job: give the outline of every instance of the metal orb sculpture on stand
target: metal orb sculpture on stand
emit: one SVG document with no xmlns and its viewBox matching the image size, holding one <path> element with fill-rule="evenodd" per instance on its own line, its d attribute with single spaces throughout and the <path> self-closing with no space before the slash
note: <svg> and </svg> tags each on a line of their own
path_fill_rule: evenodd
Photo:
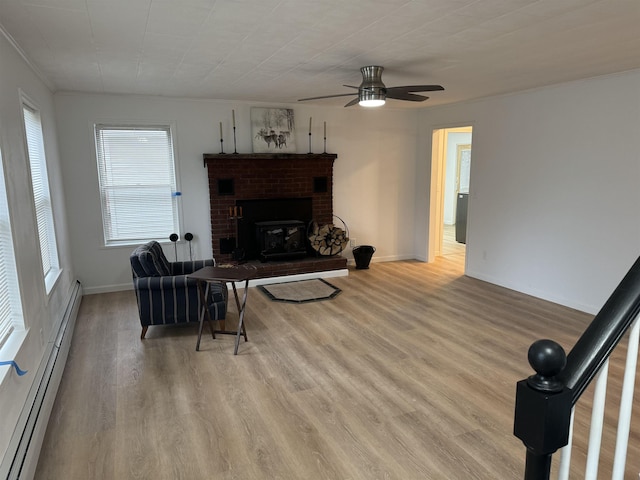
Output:
<svg viewBox="0 0 640 480">
<path fill-rule="evenodd" d="M 175 261 L 177 261 L 177 242 L 179 238 L 178 234 L 174 233 L 172 233 L 169 238 L 172 243 L 173 241 L 174 245 L 174 249 Z"/>
<path fill-rule="evenodd" d="M 187 232 L 184 236 L 185 240 L 189 243 L 189 253 L 190 261 L 193 261 L 192 248 L 192 246 L 191 241 L 192 241 L 194 237 L 192 233 Z"/>
</svg>

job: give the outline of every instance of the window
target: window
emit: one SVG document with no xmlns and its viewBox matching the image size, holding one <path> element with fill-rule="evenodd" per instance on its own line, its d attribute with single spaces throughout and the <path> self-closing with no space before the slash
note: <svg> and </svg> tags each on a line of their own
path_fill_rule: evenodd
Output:
<svg viewBox="0 0 640 480">
<path fill-rule="evenodd" d="M 139 126 L 105 125 L 97 124 L 95 128 L 96 147 L 105 245 L 128 245 L 154 240 L 166 240 L 173 233 L 179 232 L 177 197 L 181 194 L 177 191 L 171 130 L 169 126 Z"/>
<path fill-rule="evenodd" d="M 50 291 L 59 273 L 58 255 L 55 232 L 52 205 L 48 179 L 40 112 L 23 100 L 23 111 L 30 168 L 40 250 L 47 294 Z"/>
<path fill-rule="evenodd" d="M 4 179 L 4 176 L 0 174 L 0 350 L 14 330 L 22 327 L 20 301 L 11 232 Z M 3 173 L 1 151 L 0 153 L 0 173 Z"/>
</svg>

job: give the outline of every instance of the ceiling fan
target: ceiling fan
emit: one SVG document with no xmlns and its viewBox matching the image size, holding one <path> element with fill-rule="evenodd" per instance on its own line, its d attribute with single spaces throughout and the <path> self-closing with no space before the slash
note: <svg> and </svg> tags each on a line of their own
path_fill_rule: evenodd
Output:
<svg viewBox="0 0 640 480">
<path fill-rule="evenodd" d="M 413 92 L 438 91 L 445 90 L 441 85 L 416 85 L 391 87 L 387 88 L 382 81 L 381 76 L 384 69 L 382 66 L 365 66 L 360 69 L 362 73 L 363 80 L 360 86 L 344 85 L 345 87 L 357 89 L 357 92 L 350 93 L 313 97 L 300 99 L 297 101 L 304 101 L 355 95 L 358 96 L 344 106 L 347 107 L 357 104 L 368 107 L 382 106 L 387 98 L 394 99 L 417 102 L 421 102 L 430 98 Z"/>
</svg>

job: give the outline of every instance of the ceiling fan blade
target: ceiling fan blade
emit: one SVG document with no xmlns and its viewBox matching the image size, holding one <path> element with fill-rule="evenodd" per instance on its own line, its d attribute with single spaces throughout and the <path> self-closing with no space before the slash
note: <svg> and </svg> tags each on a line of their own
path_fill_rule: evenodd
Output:
<svg viewBox="0 0 640 480">
<path fill-rule="evenodd" d="M 400 86 L 387 88 L 387 92 L 393 91 L 410 92 L 436 91 L 441 91 L 445 89 L 440 85 L 412 85 L 410 86 Z"/>
<path fill-rule="evenodd" d="M 359 97 L 356 97 L 356 98 L 347 103 L 344 107 L 349 107 L 355 105 L 359 103 Z"/>
<path fill-rule="evenodd" d="M 320 99 L 330 98 L 347 96 L 358 95 L 357 91 L 352 93 L 341 94 L 322 96 L 305 98 L 297 100 L 299 101 L 304 101 Z"/>
<path fill-rule="evenodd" d="M 412 93 L 400 91 L 395 91 L 387 90 L 386 98 L 395 99 L 408 101 L 421 102 L 427 100 L 429 97 L 418 95 Z"/>
<path fill-rule="evenodd" d="M 349 85 L 342 85 L 345 87 L 357 89 L 360 87 Z"/>
</svg>

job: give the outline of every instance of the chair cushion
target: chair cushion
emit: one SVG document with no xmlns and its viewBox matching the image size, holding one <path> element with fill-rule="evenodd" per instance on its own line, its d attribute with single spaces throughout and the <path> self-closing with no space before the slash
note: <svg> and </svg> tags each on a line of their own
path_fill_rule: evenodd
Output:
<svg viewBox="0 0 640 480">
<path fill-rule="evenodd" d="M 130 257 L 132 269 L 137 277 L 154 277 L 171 275 L 170 266 L 163 253 L 161 247 L 158 242 L 153 241 L 140 246 L 133 251 Z"/>
<path fill-rule="evenodd" d="M 142 278 L 146 277 L 146 273 L 138 257 L 138 248 L 130 254 L 130 261 L 134 278 Z"/>
<path fill-rule="evenodd" d="M 169 271 L 165 270 L 162 262 L 158 258 L 154 251 L 149 250 L 142 252 L 138 255 L 138 259 L 141 265 L 145 272 L 146 276 L 152 277 L 169 275 Z"/>
<path fill-rule="evenodd" d="M 161 246 L 157 241 L 149 241 L 150 249 L 156 257 L 155 262 L 157 263 L 159 271 L 163 272 L 162 275 L 171 275 L 171 267 L 169 262 L 165 256 Z"/>
</svg>

